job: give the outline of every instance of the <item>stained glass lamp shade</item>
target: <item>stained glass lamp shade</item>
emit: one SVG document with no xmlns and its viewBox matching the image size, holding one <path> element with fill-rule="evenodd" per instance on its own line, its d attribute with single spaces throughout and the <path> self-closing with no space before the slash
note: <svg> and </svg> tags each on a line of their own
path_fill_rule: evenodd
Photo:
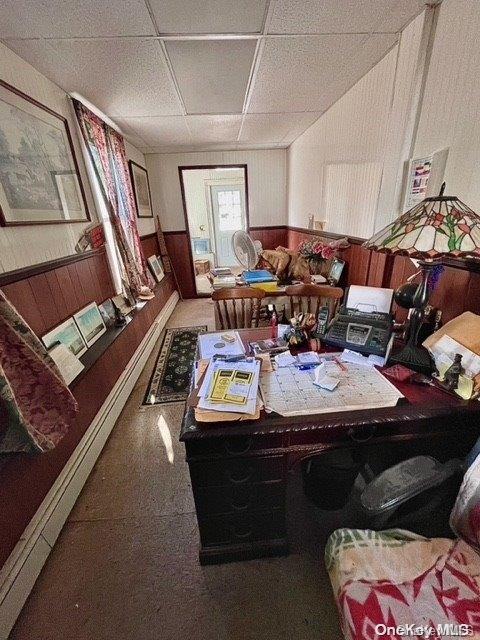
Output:
<svg viewBox="0 0 480 640">
<path fill-rule="evenodd" d="M 422 278 L 413 297 L 409 328 L 405 347 L 397 354 L 393 356 L 392 360 L 424 373 L 431 372 L 431 361 L 428 352 L 422 347 L 417 346 L 418 334 L 424 317 L 424 313 L 429 297 L 429 279 L 431 271 L 440 258 L 447 256 L 456 257 L 476 256 L 480 258 L 480 216 L 463 203 L 456 197 L 443 195 L 443 186 L 439 196 L 425 199 L 378 232 L 364 243 L 364 247 L 380 252 L 407 256 L 420 260 Z"/>
<path fill-rule="evenodd" d="M 414 258 L 431 260 L 444 256 L 463 257 L 471 255 L 480 257 L 480 216 L 473 211 L 456 197 L 446 196 L 428 197 L 394 221 L 375 234 L 366 242 L 364 246 L 377 251 L 405 255 Z"/>
</svg>

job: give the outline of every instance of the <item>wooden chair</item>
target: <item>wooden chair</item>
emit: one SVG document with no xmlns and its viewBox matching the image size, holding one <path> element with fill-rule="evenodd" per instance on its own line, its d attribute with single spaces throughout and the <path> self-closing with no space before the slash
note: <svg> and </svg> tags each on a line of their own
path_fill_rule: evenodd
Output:
<svg viewBox="0 0 480 640">
<path fill-rule="evenodd" d="M 261 300 L 266 296 L 263 290 L 247 287 L 236 287 L 217 290 L 212 293 L 212 299 L 215 304 L 216 316 L 220 325 L 220 329 L 232 329 L 258 327 L 260 314 Z"/>
<path fill-rule="evenodd" d="M 332 318 L 336 311 L 339 301 L 343 295 L 343 291 L 341 288 L 324 285 L 306 284 L 299 284 L 286 287 L 285 293 L 290 299 L 290 308 L 291 316 L 298 312 L 302 312 L 313 313 L 316 318 L 322 306 L 329 306 L 329 317 Z"/>
</svg>

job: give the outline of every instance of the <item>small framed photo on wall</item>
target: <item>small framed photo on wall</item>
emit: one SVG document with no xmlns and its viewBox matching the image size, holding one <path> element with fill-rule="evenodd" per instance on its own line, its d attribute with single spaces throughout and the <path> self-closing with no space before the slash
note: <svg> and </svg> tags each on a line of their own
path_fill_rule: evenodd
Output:
<svg viewBox="0 0 480 640">
<path fill-rule="evenodd" d="M 154 255 L 155 256 L 150 256 L 147 260 L 148 263 L 153 275 L 158 283 L 164 278 L 164 271 L 158 257 Z"/>
<path fill-rule="evenodd" d="M 89 347 L 99 339 L 106 331 L 106 327 L 96 303 L 92 302 L 75 314 L 73 317 L 88 347 Z"/>
<path fill-rule="evenodd" d="M 133 161 L 129 159 L 129 167 L 132 184 L 137 210 L 137 217 L 142 218 L 153 218 L 150 189 L 147 170 Z"/>
<path fill-rule="evenodd" d="M 87 351 L 87 346 L 73 318 L 68 319 L 50 331 L 42 337 L 42 341 L 48 351 L 56 344 L 60 343 L 64 345 L 77 357 L 79 357 Z"/>
</svg>

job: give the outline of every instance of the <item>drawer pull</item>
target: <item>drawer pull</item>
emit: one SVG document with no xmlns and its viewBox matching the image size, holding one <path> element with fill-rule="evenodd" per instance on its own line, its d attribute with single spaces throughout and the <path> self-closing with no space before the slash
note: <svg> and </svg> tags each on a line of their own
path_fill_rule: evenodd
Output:
<svg viewBox="0 0 480 640">
<path fill-rule="evenodd" d="M 370 425 L 364 430 L 365 435 L 357 435 L 357 431 L 353 428 L 349 429 L 348 434 L 353 441 L 360 443 L 366 442 L 370 440 L 374 436 L 376 429 L 375 425 Z"/>
<path fill-rule="evenodd" d="M 227 475 L 229 481 L 235 484 L 240 484 L 248 481 L 252 476 L 253 472 L 253 468 L 249 467 L 242 472 L 241 471 L 236 474 L 233 470 L 228 470 Z"/>
<path fill-rule="evenodd" d="M 234 525 L 233 530 L 233 534 L 235 538 L 240 539 L 247 539 L 251 537 L 253 532 L 251 528 L 247 529 L 244 531 L 237 531 L 237 529 Z"/>
<path fill-rule="evenodd" d="M 247 453 L 251 448 L 253 441 L 251 437 L 244 440 L 244 445 L 241 441 L 239 444 L 241 446 L 234 446 L 234 442 L 233 444 L 232 441 L 225 441 L 225 450 L 228 454 L 233 455 L 239 455 Z"/>
<path fill-rule="evenodd" d="M 243 511 L 247 510 L 250 505 L 250 501 L 251 500 L 247 499 L 242 503 L 238 502 L 236 504 L 233 500 L 231 503 L 231 506 L 233 510 L 238 511 Z"/>
</svg>

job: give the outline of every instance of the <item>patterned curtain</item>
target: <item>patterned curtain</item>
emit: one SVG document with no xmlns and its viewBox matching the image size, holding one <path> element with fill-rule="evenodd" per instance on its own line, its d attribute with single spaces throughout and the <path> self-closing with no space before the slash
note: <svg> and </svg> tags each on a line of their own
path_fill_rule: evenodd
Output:
<svg viewBox="0 0 480 640">
<path fill-rule="evenodd" d="M 27 452 L 44 452 L 55 447 L 73 422 L 77 408 L 76 401 L 63 380 L 56 366 L 37 337 L 0 291 L 0 418 L 0 453 Z"/>
<path fill-rule="evenodd" d="M 136 224 L 135 205 L 123 138 L 102 120 L 77 100 L 73 100 L 76 115 L 106 203 L 118 248 L 130 289 L 135 297 L 146 299 L 153 297 L 152 288 L 154 283 L 147 268 Z"/>
</svg>

